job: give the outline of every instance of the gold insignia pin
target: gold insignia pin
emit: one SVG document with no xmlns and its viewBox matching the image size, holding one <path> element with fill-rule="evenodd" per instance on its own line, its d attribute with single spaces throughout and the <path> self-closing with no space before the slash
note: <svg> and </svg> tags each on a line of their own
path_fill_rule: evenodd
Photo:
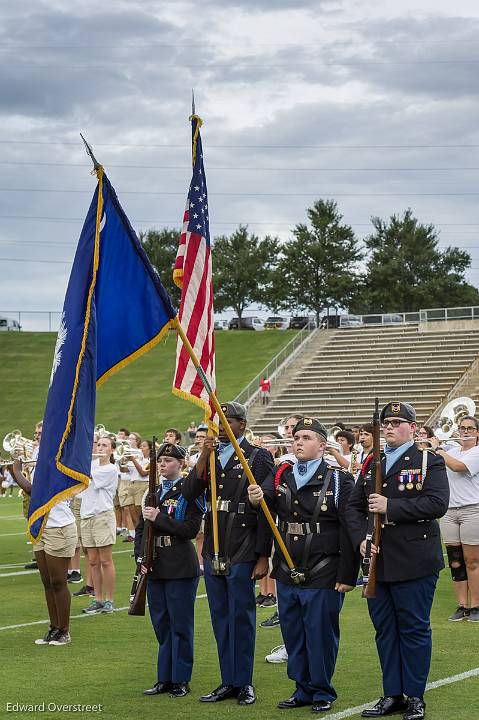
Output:
<svg viewBox="0 0 479 720">
<path fill-rule="evenodd" d="M 311 426 L 313 424 L 313 420 L 310 418 L 304 418 L 303 422 L 305 426 Z"/>
<path fill-rule="evenodd" d="M 226 405 L 222 405 L 221 408 L 224 413 L 226 413 L 228 408 L 227 407 Z"/>
<path fill-rule="evenodd" d="M 165 454 L 170 455 L 172 452 L 172 447 L 171 445 L 167 445 L 164 450 Z"/>
<path fill-rule="evenodd" d="M 394 413 L 398 413 L 400 412 L 401 404 L 398 402 L 395 402 L 391 403 L 391 411 Z"/>
</svg>

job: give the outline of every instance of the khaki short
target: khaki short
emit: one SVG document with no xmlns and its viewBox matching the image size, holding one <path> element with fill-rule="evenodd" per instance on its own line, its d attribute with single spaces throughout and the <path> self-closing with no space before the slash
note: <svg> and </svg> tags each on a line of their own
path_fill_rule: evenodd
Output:
<svg viewBox="0 0 479 720">
<path fill-rule="evenodd" d="M 473 545 L 479 545 L 479 504 L 473 504 L 456 508 L 449 508 L 445 515 L 440 521 L 443 540 L 445 544 L 460 545 L 458 544 Z"/>
<path fill-rule="evenodd" d="M 80 515 L 81 499 L 75 496 L 72 501 L 70 507 L 74 516 L 77 530 L 78 539 L 77 544 L 77 548 L 79 548 L 81 544 L 81 519 Z"/>
<path fill-rule="evenodd" d="M 135 504 L 134 501 L 131 487 L 133 483 L 129 480 L 119 479 L 118 490 L 119 505 L 122 507 L 133 505 Z"/>
<path fill-rule="evenodd" d="M 70 558 L 74 556 L 77 545 L 77 531 L 75 522 L 63 527 L 44 528 L 40 541 L 33 546 L 34 552 L 44 551 L 48 555 L 56 557 L 61 557 Z"/>
<path fill-rule="evenodd" d="M 118 494 L 118 489 L 115 493 L 113 500 L 114 507 L 117 508 L 120 506 Z"/>
<path fill-rule="evenodd" d="M 114 510 L 108 510 L 90 518 L 81 520 L 82 545 L 86 548 L 102 547 L 114 545 L 116 541 L 116 520 Z"/>
<path fill-rule="evenodd" d="M 148 481 L 134 481 L 130 482 L 131 488 L 130 493 L 134 500 L 133 504 L 136 506 L 141 506 L 141 505 L 145 492 L 148 491 L 149 483 Z"/>
</svg>

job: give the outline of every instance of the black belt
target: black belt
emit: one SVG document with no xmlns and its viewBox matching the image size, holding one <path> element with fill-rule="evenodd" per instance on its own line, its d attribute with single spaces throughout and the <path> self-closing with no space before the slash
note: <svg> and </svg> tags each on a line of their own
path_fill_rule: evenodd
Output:
<svg viewBox="0 0 479 720">
<path fill-rule="evenodd" d="M 277 524 L 280 531 L 290 535 L 299 535 L 320 534 L 320 522 L 313 523 L 307 522 L 301 523 L 295 522 L 281 521 Z"/>
</svg>

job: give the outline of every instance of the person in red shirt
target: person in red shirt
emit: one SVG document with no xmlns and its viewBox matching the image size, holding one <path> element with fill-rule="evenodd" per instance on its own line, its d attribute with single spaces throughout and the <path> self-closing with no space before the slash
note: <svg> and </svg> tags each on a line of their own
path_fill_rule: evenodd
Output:
<svg viewBox="0 0 479 720">
<path fill-rule="evenodd" d="M 269 401 L 271 386 L 270 380 L 266 378 L 262 378 L 260 381 L 260 394 L 262 401 L 262 405 L 268 405 Z"/>
</svg>

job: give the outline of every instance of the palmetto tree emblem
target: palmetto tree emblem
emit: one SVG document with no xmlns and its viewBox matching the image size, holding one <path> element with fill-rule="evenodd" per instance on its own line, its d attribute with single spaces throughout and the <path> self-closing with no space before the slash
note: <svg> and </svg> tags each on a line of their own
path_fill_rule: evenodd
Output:
<svg viewBox="0 0 479 720">
<path fill-rule="evenodd" d="M 67 335 L 67 330 L 65 322 L 65 312 L 63 311 L 54 351 L 54 355 L 50 379 L 50 386 L 52 385 L 53 379 L 56 372 L 61 362 L 62 354 L 62 346 L 64 345 Z"/>
</svg>

